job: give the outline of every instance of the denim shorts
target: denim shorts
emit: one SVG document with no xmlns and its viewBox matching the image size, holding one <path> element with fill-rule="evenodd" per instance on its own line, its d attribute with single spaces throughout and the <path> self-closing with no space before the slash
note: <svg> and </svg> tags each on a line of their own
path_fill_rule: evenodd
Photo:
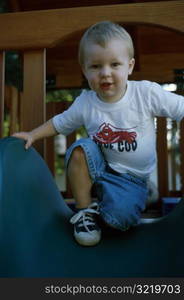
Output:
<svg viewBox="0 0 184 300">
<path fill-rule="evenodd" d="M 131 174 L 125 173 L 121 174 L 111 169 L 106 162 L 99 146 L 89 138 L 85 138 L 78 140 L 69 147 L 66 154 L 66 168 L 73 150 L 77 147 L 81 147 L 85 154 L 90 176 L 95 187 L 97 197 L 99 204 L 101 218 L 110 226 L 124 231 L 128 229 L 129 227 L 138 225 L 140 223 L 141 213 L 145 208 L 145 204 L 147 199 L 148 193 L 146 180 Z"/>
</svg>

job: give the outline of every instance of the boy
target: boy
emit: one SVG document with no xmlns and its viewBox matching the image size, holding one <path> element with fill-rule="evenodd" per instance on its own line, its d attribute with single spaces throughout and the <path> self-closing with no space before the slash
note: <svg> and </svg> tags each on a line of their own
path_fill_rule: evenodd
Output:
<svg viewBox="0 0 184 300">
<path fill-rule="evenodd" d="M 101 240 L 101 231 L 96 221 L 96 215 L 100 214 L 101 218 L 110 226 L 122 230 L 126 230 L 131 226 L 136 226 L 140 221 L 141 213 L 144 209 L 147 196 L 147 179 L 154 168 L 156 160 L 155 139 L 154 116 L 161 116 L 170 117 L 179 121 L 184 115 L 184 100 L 181 96 L 164 91 L 158 84 L 147 81 L 128 81 L 128 77 L 132 72 L 135 64 L 133 43 L 128 33 L 120 26 L 111 22 L 105 21 L 94 25 L 87 30 L 80 41 L 79 52 L 79 63 L 91 89 L 90 91 L 83 91 L 68 110 L 30 132 L 20 132 L 13 135 L 26 141 L 25 147 L 29 148 L 35 140 L 61 133 L 67 135 L 84 124 L 90 138 L 77 140 L 68 150 L 66 154 L 66 163 L 68 175 L 76 205 L 77 212 L 70 220 L 74 227 L 74 235 L 77 242 L 82 245 L 87 246 L 95 245 Z M 91 188 L 95 183 L 98 202 L 92 202 L 91 195 Z"/>
</svg>

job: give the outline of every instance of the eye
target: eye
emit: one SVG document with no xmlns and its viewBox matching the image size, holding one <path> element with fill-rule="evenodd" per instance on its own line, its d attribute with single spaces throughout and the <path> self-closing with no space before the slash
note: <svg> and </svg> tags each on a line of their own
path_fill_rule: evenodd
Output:
<svg viewBox="0 0 184 300">
<path fill-rule="evenodd" d="M 112 65 L 112 67 L 116 68 L 117 67 L 121 64 L 118 62 L 114 62 L 110 65 Z"/>
<path fill-rule="evenodd" d="M 92 69 L 96 69 L 100 68 L 100 65 L 98 64 L 93 64 L 93 66 L 92 64 L 90 68 Z"/>
</svg>

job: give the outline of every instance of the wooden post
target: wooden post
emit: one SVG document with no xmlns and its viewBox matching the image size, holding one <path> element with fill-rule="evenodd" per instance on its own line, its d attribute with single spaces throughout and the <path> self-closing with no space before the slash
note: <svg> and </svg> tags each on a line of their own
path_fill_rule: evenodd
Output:
<svg viewBox="0 0 184 300">
<path fill-rule="evenodd" d="M 17 131 L 18 129 L 17 127 L 18 123 L 17 125 L 18 120 L 17 115 L 18 117 L 18 101 L 19 93 L 16 87 L 12 86 L 10 88 L 11 94 L 10 92 L 11 100 L 10 98 L 11 103 L 10 116 L 10 135 Z"/>
<path fill-rule="evenodd" d="M 49 168 L 53 175 L 55 175 L 55 163 L 54 165 L 55 159 L 54 142 L 54 137 L 50 137 L 46 139 L 46 148 L 45 159 Z M 55 104 L 54 102 L 50 102 L 46 104 L 46 119 L 48 120 L 52 118 L 55 114 Z"/>
<path fill-rule="evenodd" d="M 166 118 L 160 117 L 158 117 L 157 120 L 157 145 L 158 165 L 158 187 L 160 199 L 162 197 L 166 197 L 169 195 L 168 186 L 168 159 L 167 140 L 167 122 Z"/>
<path fill-rule="evenodd" d="M 4 96 L 5 80 L 5 53 L 6 52 L 2 51 L 0 53 L 0 138 L 4 137 L 3 136 L 3 129 L 4 113 Z"/>
<path fill-rule="evenodd" d="M 23 91 L 21 99 L 20 116 L 20 130 L 25 131 L 29 131 L 40 125 L 44 123 L 46 118 L 45 115 L 45 92 L 46 64 L 45 59 L 46 61 L 46 56 L 45 49 L 40 50 L 32 50 L 24 52 L 23 69 L 24 69 L 23 84 Z M 38 152 L 44 157 L 45 153 L 44 140 L 38 140 L 34 145 Z"/>
</svg>

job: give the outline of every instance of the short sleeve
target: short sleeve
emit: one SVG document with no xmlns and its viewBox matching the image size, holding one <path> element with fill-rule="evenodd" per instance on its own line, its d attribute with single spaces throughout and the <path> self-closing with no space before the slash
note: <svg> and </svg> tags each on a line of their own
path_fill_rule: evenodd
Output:
<svg viewBox="0 0 184 300">
<path fill-rule="evenodd" d="M 53 117 L 52 121 L 55 128 L 58 133 L 63 133 L 61 134 L 67 135 L 69 134 L 78 128 L 82 125 L 83 125 L 83 112 L 81 100 L 82 100 L 80 95 L 79 97 L 76 98 L 76 99 L 70 107 L 65 111 L 64 112 Z"/>
<path fill-rule="evenodd" d="M 171 92 L 166 91 L 158 84 L 153 82 L 151 85 L 150 90 L 149 96 L 150 98 L 149 105 L 150 103 L 150 109 L 153 116 L 159 116 L 168 117 L 173 119 L 179 121 L 184 117 L 184 97 Z"/>
</svg>

